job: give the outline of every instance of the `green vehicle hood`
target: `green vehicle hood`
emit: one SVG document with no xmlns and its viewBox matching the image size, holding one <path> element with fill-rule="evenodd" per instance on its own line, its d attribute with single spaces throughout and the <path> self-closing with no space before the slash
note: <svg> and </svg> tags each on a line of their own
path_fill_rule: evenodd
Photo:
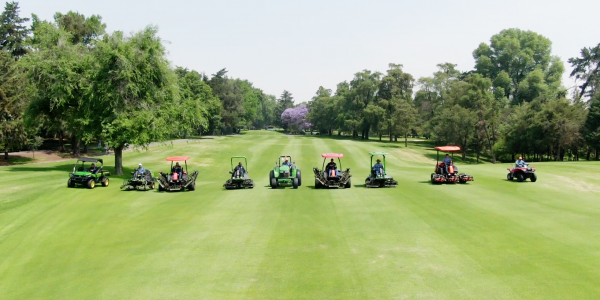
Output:
<svg viewBox="0 0 600 300">
<path fill-rule="evenodd" d="M 289 171 L 290 169 L 290 167 L 285 165 L 283 165 L 279 167 L 279 171 Z"/>
<path fill-rule="evenodd" d="M 91 173 L 90 172 L 82 171 L 78 171 L 72 174 L 79 176 L 84 176 L 91 175 Z"/>
</svg>

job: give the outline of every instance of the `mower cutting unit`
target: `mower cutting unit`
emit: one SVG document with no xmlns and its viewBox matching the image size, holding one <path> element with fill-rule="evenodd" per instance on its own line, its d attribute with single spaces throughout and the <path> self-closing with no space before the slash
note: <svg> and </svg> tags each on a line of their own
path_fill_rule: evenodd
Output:
<svg viewBox="0 0 600 300">
<path fill-rule="evenodd" d="M 78 184 L 84 185 L 86 188 L 93 189 L 99 183 L 106 188 L 109 184 L 109 180 L 110 172 L 103 170 L 103 159 L 88 158 L 84 158 L 79 158 L 74 167 L 72 173 L 69 173 L 68 188 L 74 188 Z M 96 167 L 96 171 L 90 171 L 90 167 L 92 163 L 101 165 Z M 86 163 L 90 163 L 89 166 L 86 167 Z"/>
<path fill-rule="evenodd" d="M 350 168 L 346 169 L 346 171 L 340 172 L 336 169 L 325 169 L 326 161 L 329 158 L 336 159 L 334 158 L 338 158 L 339 168 L 342 169 L 341 158 L 345 156 L 343 154 L 333 153 L 325 153 L 321 155 L 324 159 L 322 169 L 314 168 L 313 169 L 315 176 L 315 189 L 324 188 L 338 188 L 342 187 L 347 188 L 351 188 L 351 179 Z"/>
<path fill-rule="evenodd" d="M 439 162 L 439 157 L 440 151 L 447 152 L 451 152 L 453 157 L 454 152 L 462 150 L 457 146 L 442 146 L 440 147 L 434 147 L 437 151 L 437 158 L 436 162 L 435 173 L 431 173 L 431 180 L 432 184 L 450 183 L 454 183 L 458 182 L 463 184 L 469 181 L 474 181 L 473 176 L 463 173 L 459 174 L 457 170 L 454 165 L 448 166 L 448 172 L 446 172 L 446 167 L 444 162 Z"/>
<path fill-rule="evenodd" d="M 231 171 L 229 172 L 232 176 L 232 178 L 228 179 L 224 185 L 224 188 L 229 190 L 233 189 L 237 189 L 254 188 L 253 180 L 249 178 L 248 171 L 248 167 L 247 160 L 245 156 L 235 156 L 231 158 Z M 244 166 L 244 173 L 240 175 L 240 171 L 235 171 L 233 163 L 233 158 L 243 158 L 245 163 Z"/>
<path fill-rule="evenodd" d="M 388 187 L 396 187 L 398 184 L 398 182 L 394 180 L 391 176 L 387 175 L 386 168 L 386 161 L 385 156 L 389 153 L 379 152 L 371 152 L 371 161 L 370 168 L 371 172 L 365 181 L 365 186 L 369 188 Z M 381 169 L 379 173 L 374 170 L 373 158 L 376 156 L 382 156 L 383 160 L 383 166 L 382 171 Z"/>
<path fill-rule="evenodd" d="M 160 175 L 157 179 L 159 186 L 159 191 L 183 191 L 187 188 L 190 192 L 195 190 L 195 182 L 198 175 L 198 171 L 194 171 L 191 175 L 188 174 L 187 167 L 187 161 L 191 157 L 167 157 L 166 160 L 171 162 L 171 170 L 173 170 L 173 163 L 183 161 L 185 164 L 185 170 L 182 170 L 182 174 L 175 172 L 171 172 L 167 173 L 159 172 Z"/>
<path fill-rule="evenodd" d="M 535 173 L 536 169 L 531 167 L 527 164 L 526 163 L 524 167 L 514 168 L 513 169 L 509 168 L 508 167 L 509 173 L 507 174 L 507 178 L 510 182 L 511 181 L 515 178 L 516 178 L 518 182 L 522 182 L 529 178 L 531 182 L 536 182 L 537 180 L 537 176 Z"/>
<path fill-rule="evenodd" d="M 146 191 L 147 190 L 155 188 L 155 181 L 150 170 L 146 170 L 144 174 L 139 174 L 133 178 L 124 180 L 123 184 L 120 189 L 127 190 L 133 190 L 133 189 Z M 135 172 L 131 172 L 132 175 L 135 175 Z"/>
<path fill-rule="evenodd" d="M 292 160 L 291 156 L 286 156 L 284 155 L 279 157 L 279 158 L 275 165 L 274 169 L 270 171 L 269 175 L 270 183 L 271 188 L 275 189 L 278 187 L 287 187 L 291 186 L 296 190 L 301 184 L 301 170 L 292 165 L 291 166 L 283 163 L 283 162 L 287 161 L 291 164 Z"/>
</svg>

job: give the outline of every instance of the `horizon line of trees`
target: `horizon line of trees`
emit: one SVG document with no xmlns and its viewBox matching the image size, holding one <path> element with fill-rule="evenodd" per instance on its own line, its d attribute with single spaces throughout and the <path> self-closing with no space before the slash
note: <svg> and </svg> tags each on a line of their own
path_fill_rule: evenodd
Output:
<svg viewBox="0 0 600 300">
<path fill-rule="evenodd" d="M 87 17 L 76 12 L 56 13 L 53 21 L 40 20 L 34 13 L 31 19 L 19 17 L 18 2 L 7 2 L 0 18 L 0 147 L 6 154 L 27 145 L 38 147 L 39 136 L 57 137 L 64 152 L 64 138 L 69 138 L 73 155 L 80 155 L 81 146 L 99 140 L 115 151 L 115 173 L 122 174 L 122 152 L 127 145 L 144 148 L 152 142 L 204 134 L 234 133 L 244 129 L 265 128 L 272 125 L 291 131 L 314 130 L 331 135 L 335 133 L 368 140 L 373 135 L 393 141 L 403 138 L 406 147 L 408 136 L 423 136 L 434 140 L 436 144 L 453 144 L 461 146 L 463 159 L 470 152 L 496 160 L 514 159 L 517 154 L 540 160 L 563 160 L 566 155 L 577 161 L 581 157 L 599 159 L 600 139 L 600 95 L 597 91 L 600 83 L 600 45 L 582 49 L 580 56 L 567 60 L 574 68 L 570 75 L 581 83 L 569 99 L 561 81 L 565 69 L 559 58 L 551 54 L 551 40 L 534 32 L 517 29 L 505 29 L 474 50 L 475 69 L 461 72 L 451 63 L 437 64 L 439 70 L 430 77 L 416 79 L 399 64 L 391 64 L 385 73 L 364 70 L 355 74 L 352 80 L 339 83 L 334 91 L 320 87 L 310 102 L 295 104 L 291 93 L 286 90 L 278 97 L 266 94 L 247 80 L 228 77 L 226 68 L 210 76 L 184 67 L 172 67 L 166 57 L 166 50 L 156 27 L 150 26 L 128 36 L 119 31 L 105 33 L 106 26 L 98 14 Z"/>
<path fill-rule="evenodd" d="M 158 28 L 152 25 L 128 36 L 119 30 L 109 34 L 105 32 L 106 26 L 99 15 L 85 16 L 77 12 L 55 13 L 53 21 L 40 20 L 34 13 L 30 19 L 19 16 L 19 2 L 7 2 L 0 16 L 0 146 L 7 160 L 9 151 L 19 150 L 28 145 L 37 149 L 41 136 L 58 138 L 60 151 L 66 151 L 64 139 L 69 137 L 73 156 L 79 156 L 82 146 L 85 152 L 89 143 L 100 140 L 115 152 L 115 173 L 120 176 L 123 172 L 122 152 L 128 146 L 145 148 L 152 142 L 165 141 L 172 138 L 184 138 L 194 135 L 235 132 L 243 128 L 264 128 L 272 124 L 281 125 L 280 116 L 284 110 L 293 106 L 292 94 L 285 90 L 280 99 L 266 94 L 247 80 L 228 78 L 225 68 L 209 77 L 196 71 L 181 67 L 172 67 L 166 57 L 164 42 L 158 35 Z"/>
<path fill-rule="evenodd" d="M 536 160 L 564 160 L 565 156 L 577 161 L 583 154 L 587 160 L 600 158 L 600 95 L 597 91 L 600 83 L 600 45 L 582 49 L 580 56 L 567 60 L 574 68 L 570 76 L 581 84 L 572 92 L 572 99 L 567 99 L 568 91 L 561 82 L 565 68 L 560 59 L 551 53 L 551 40 L 535 32 L 516 29 L 506 29 L 492 36 L 490 43 L 482 43 L 472 53 L 475 60 L 475 69 L 461 72 L 451 63 L 437 64 L 438 70 L 432 76 L 417 79 L 404 71 L 402 64 L 391 64 L 385 73 L 365 70 L 355 73 L 352 80 L 338 83 L 335 92 L 321 86 L 308 104 L 310 121 L 313 129 L 325 134 L 349 135 L 354 138 L 369 139 L 371 134 L 377 135 L 380 141 L 385 135 L 391 142 L 403 137 L 407 147 L 407 136 L 419 136 L 431 139 L 438 145 L 447 144 L 461 146 L 463 160 L 468 152 L 475 153 L 478 162 L 481 156 L 489 157 L 492 162 L 514 160 L 517 154 Z"/>
</svg>

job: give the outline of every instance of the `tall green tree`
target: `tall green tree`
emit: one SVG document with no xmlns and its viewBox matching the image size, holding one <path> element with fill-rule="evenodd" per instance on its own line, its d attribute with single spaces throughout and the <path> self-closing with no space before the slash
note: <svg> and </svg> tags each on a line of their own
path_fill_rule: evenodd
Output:
<svg viewBox="0 0 600 300">
<path fill-rule="evenodd" d="M 209 132 L 214 128 L 215 124 L 219 124 L 221 117 L 221 103 L 219 99 L 213 95 L 212 90 L 208 84 L 202 80 L 202 75 L 196 71 L 191 71 L 181 67 L 177 67 L 174 72 L 177 74 L 180 100 L 181 105 L 178 106 L 177 119 L 184 122 L 177 122 L 178 126 L 183 126 L 179 132 L 192 132 L 198 134 Z"/>
<path fill-rule="evenodd" d="M 84 130 L 90 121 L 89 115 L 82 111 L 83 104 L 88 100 L 86 93 L 89 82 L 89 73 L 92 63 L 89 49 L 84 45 L 70 43 L 71 34 L 61 29 L 55 24 L 43 21 L 36 23 L 33 39 L 33 52 L 24 56 L 18 63 L 25 69 L 28 82 L 32 89 L 30 101 L 25 114 L 25 121 L 31 129 L 41 124 L 50 127 L 54 126 L 61 126 L 72 135 L 72 149 L 75 156 L 79 155 L 79 141 L 87 135 Z"/>
<path fill-rule="evenodd" d="M 82 14 L 70 11 L 67 14 L 57 13 L 54 16 L 55 21 L 58 26 L 67 32 L 71 33 L 70 40 L 71 44 L 77 44 L 81 43 L 85 45 L 88 45 L 92 43 L 102 36 L 105 32 L 106 24 L 102 23 L 102 18 L 98 15 L 93 15 L 87 18 Z"/>
<path fill-rule="evenodd" d="M 92 119 L 87 125 L 87 131 L 94 135 L 99 135 L 115 152 L 115 172 L 118 176 L 123 174 L 122 152 L 126 145 L 130 145 L 145 148 L 152 142 L 164 141 L 177 132 L 181 127 L 172 125 L 180 111 L 175 108 L 180 105 L 176 74 L 169 66 L 169 62 L 166 58 L 166 50 L 156 28 L 150 26 L 128 38 L 118 31 L 98 42 L 96 49 L 93 53 L 94 63 L 89 79 L 90 85 L 88 89 L 89 100 L 84 104 L 84 113 Z M 190 122 L 189 118 L 177 120 L 179 122 Z"/>
<path fill-rule="evenodd" d="M 588 113 L 583 130 L 586 143 L 587 143 L 590 148 L 595 150 L 595 159 L 598 160 L 599 158 L 600 144 L 600 93 L 596 93 L 596 95 L 590 100 Z M 587 158 L 589 161 L 589 154 Z"/>
<path fill-rule="evenodd" d="M 309 114 L 308 118 L 312 124 L 312 128 L 323 134 L 333 135 L 333 130 L 337 127 L 336 117 L 337 119 L 337 103 L 339 100 L 339 96 L 332 96 L 332 91 L 321 86 L 317 91 L 315 96 L 312 99 L 308 106 L 309 108 Z"/>
<path fill-rule="evenodd" d="M 27 133 L 24 128 L 23 116 L 27 103 L 26 87 L 24 83 L 21 79 L 21 73 L 17 67 L 17 60 L 8 52 L 4 51 L 0 51 L 0 149 L 4 152 L 6 161 L 8 158 L 8 152 L 12 149 L 18 149 L 26 143 L 27 139 Z"/>
<path fill-rule="evenodd" d="M 396 107 L 392 116 L 392 132 L 399 135 L 404 137 L 405 143 L 405 147 L 408 147 L 407 140 L 408 135 L 412 130 L 415 125 L 418 114 L 417 110 L 413 106 L 412 102 L 405 99 L 399 99 L 396 103 Z"/>
<path fill-rule="evenodd" d="M 28 51 L 26 44 L 26 40 L 31 31 L 25 24 L 30 18 L 23 18 L 19 16 L 19 6 L 18 2 L 6 2 L 4 10 L 0 16 L 0 50 L 10 52 L 12 56 L 19 57 L 25 55 Z"/>
<path fill-rule="evenodd" d="M 380 140 L 381 140 L 381 129 L 387 129 L 390 141 L 392 141 L 394 136 L 394 128 L 393 123 L 396 118 L 395 113 L 396 107 L 404 108 L 407 103 L 412 107 L 413 103 L 412 97 L 413 93 L 413 89 L 415 81 L 411 74 L 404 72 L 402 64 L 395 64 L 391 63 L 385 76 L 381 79 L 376 100 L 376 105 L 382 109 L 381 114 L 381 120 L 371 118 L 373 123 L 379 125 L 378 129 Z M 417 124 L 411 124 L 412 126 Z M 413 118 L 412 114 L 410 117 Z"/>
<path fill-rule="evenodd" d="M 586 47 L 582 49 L 580 57 L 574 57 L 569 59 L 568 62 L 572 65 L 573 69 L 570 76 L 582 81 L 582 85 L 579 87 L 580 89 L 579 95 L 593 97 L 595 94 L 597 89 L 600 85 L 600 43 L 594 47 Z"/>
<path fill-rule="evenodd" d="M 544 85 L 555 93 L 559 92 L 561 85 L 560 78 L 564 68 L 560 59 L 551 56 L 551 41 L 545 37 L 534 32 L 517 29 L 506 29 L 491 37 L 490 44 L 482 43 L 474 50 L 473 55 L 476 61 L 475 71 L 494 81 L 494 88 L 500 88 L 505 92 L 505 97 L 512 100 L 513 104 L 532 101 L 536 95 L 536 90 Z M 506 82 L 506 78 L 510 78 L 510 83 Z M 538 69 L 538 73 L 530 74 Z M 522 89 L 528 90 L 527 92 L 521 92 Z M 535 85 L 534 91 L 529 91 Z"/>
</svg>

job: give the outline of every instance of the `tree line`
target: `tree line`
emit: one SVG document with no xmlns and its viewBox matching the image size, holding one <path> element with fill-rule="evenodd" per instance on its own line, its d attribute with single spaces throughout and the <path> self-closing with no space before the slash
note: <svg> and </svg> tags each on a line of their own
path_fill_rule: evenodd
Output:
<svg viewBox="0 0 600 300">
<path fill-rule="evenodd" d="M 564 88 L 561 79 L 566 69 L 560 59 L 551 53 L 551 40 L 535 32 L 516 29 L 506 29 L 492 36 L 490 43 L 482 43 L 472 52 L 476 64 L 473 70 L 459 71 L 453 63 L 437 64 L 438 70 L 431 76 L 417 79 L 403 70 L 402 64 L 391 64 L 385 73 L 364 70 L 355 74 L 352 80 L 339 83 L 334 91 L 320 87 L 308 105 L 310 110 L 308 118 L 314 129 L 323 134 L 349 135 L 354 138 L 367 139 L 374 133 L 381 141 L 384 136 L 391 141 L 397 141 L 398 137 L 404 138 L 405 145 L 408 136 L 419 136 L 431 139 L 438 145 L 449 144 L 461 146 L 463 160 L 469 151 L 476 155 L 477 161 L 483 156 L 489 157 L 494 163 L 498 160 L 514 160 L 517 154 L 535 160 L 578 160 L 583 155 L 588 159 L 599 159 L 600 141 L 600 95 L 597 91 L 600 81 L 600 45 L 582 49 L 580 55 L 567 60 L 574 68 L 570 76 L 580 84 L 572 89 Z"/>
<path fill-rule="evenodd" d="M 280 124 L 280 115 L 284 110 L 294 106 L 291 94 L 285 90 L 280 99 L 266 94 L 247 80 L 229 78 L 225 69 L 210 76 L 182 67 L 172 67 L 166 57 L 166 50 L 156 27 L 150 26 L 129 36 L 119 31 L 105 33 L 106 26 L 99 15 L 85 16 L 76 12 L 56 13 L 52 21 L 41 20 L 34 14 L 31 19 L 19 16 L 18 2 L 7 2 L 0 18 L 0 145 L 7 159 L 9 151 L 18 150 L 27 145 L 39 144 L 39 135 L 58 138 L 60 149 L 66 152 L 64 139 L 69 137 L 72 155 L 79 156 L 82 147 L 93 141 L 100 141 L 115 152 L 115 174 L 122 175 L 122 153 L 127 146 L 146 147 L 152 142 L 216 132 L 238 132 L 243 128 L 263 128 L 270 124 Z"/>
<path fill-rule="evenodd" d="M 564 160 L 565 156 L 577 160 L 581 157 L 599 159 L 600 139 L 600 45 L 582 48 L 580 55 L 567 60 L 574 68 L 571 75 L 580 85 L 572 89 L 565 88 L 560 81 L 565 69 L 560 59 L 551 54 L 551 40 L 534 32 L 515 29 L 503 30 L 473 51 L 475 69 L 461 72 L 453 63 L 437 64 L 438 71 L 428 77 L 416 79 L 399 64 L 391 64 L 385 73 L 364 70 L 355 74 L 351 80 L 339 83 L 334 91 L 321 87 L 310 101 L 296 104 L 291 93 L 286 90 L 278 97 L 266 94 L 247 80 L 229 77 L 225 68 L 210 76 L 184 67 L 172 67 L 166 57 L 166 50 L 156 27 L 150 26 L 128 36 L 119 31 L 108 33 L 99 15 L 85 16 L 76 12 L 56 13 L 52 21 L 41 20 L 34 14 L 30 19 L 19 16 L 18 2 L 8 2 L 0 16 L 0 145 L 7 158 L 9 151 L 18 150 L 27 145 L 39 147 L 39 137 L 57 137 L 62 151 L 67 151 L 64 140 L 70 138 L 71 152 L 77 156 L 90 142 L 98 140 L 115 151 L 115 174 L 122 174 L 122 151 L 129 146 L 145 148 L 152 142 L 205 134 L 236 133 L 243 129 L 258 129 L 273 125 L 289 131 L 316 130 L 322 134 L 350 136 L 357 139 L 385 138 L 391 141 L 416 136 L 432 139 L 437 144 L 454 144 L 463 147 L 463 159 L 470 153 L 496 160 L 513 160 L 516 154 L 537 160 Z"/>
</svg>

